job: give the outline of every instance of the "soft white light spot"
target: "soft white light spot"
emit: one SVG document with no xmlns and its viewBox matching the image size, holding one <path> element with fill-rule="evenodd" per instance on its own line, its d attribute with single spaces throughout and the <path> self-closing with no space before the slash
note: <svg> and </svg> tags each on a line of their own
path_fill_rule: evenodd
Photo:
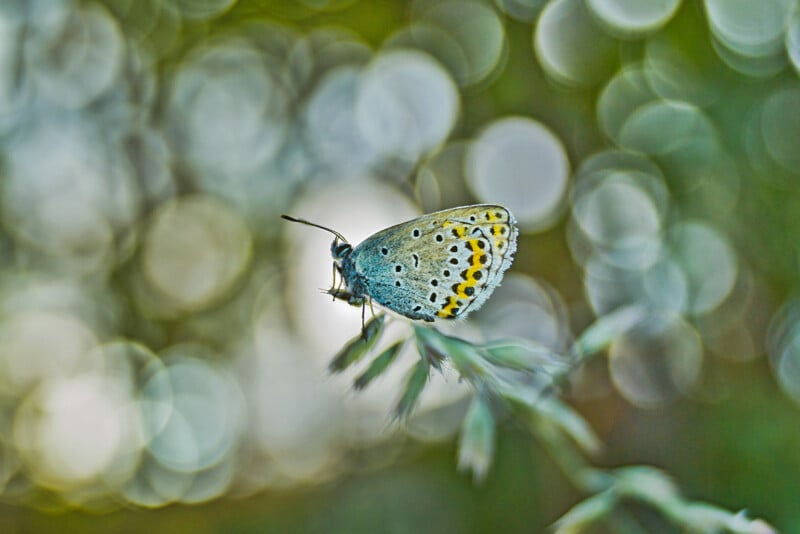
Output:
<svg viewBox="0 0 800 534">
<path fill-rule="evenodd" d="M 665 25 L 676 12 L 681 4 L 681 0 L 587 0 L 587 6 L 609 29 L 623 37 L 638 37 L 653 31 Z"/>
<path fill-rule="evenodd" d="M 444 142 L 454 125 L 459 111 L 459 96 L 454 83 L 438 63 L 425 54 L 413 51 L 390 51 L 379 56 L 365 70 L 357 96 L 355 112 L 358 127 L 362 137 L 386 157 L 398 157 L 413 160 Z"/>
<path fill-rule="evenodd" d="M 513 117 L 496 121 L 484 130 L 474 142 L 466 156 L 466 174 L 469 187 L 480 201 L 488 203 L 499 203 L 509 208 L 517 219 L 521 227 L 528 230 L 545 226 L 553 222 L 561 207 L 566 193 L 570 169 L 565 150 L 560 140 L 549 130 L 538 122 L 523 117 Z"/>
<path fill-rule="evenodd" d="M 677 315 L 665 314 L 653 316 L 638 324 L 623 335 L 613 341 L 609 350 L 609 368 L 613 382 L 623 396 L 638 407 L 652 408 L 672 400 L 689 392 L 698 379 L 702 365 L 703 353 L 700 339 L 693 327 Z"/>
<path fill-rule="evenodd" d="M 738 274 L 738 262 L 735 252 L 725 236 L 718 231 L 702 222 L 684 221 L 670 228 L 668 235 L 668 241 L 673 260 L 678 263 L 685 274 L 690 296 L 688 311 L 695 315 L 703 315 L 711 312 L 719 306 L 733 290 Z"/>
<path fill-rule="evenodd" d="M 248 264 L 251 252 L 251 239 L 249 230 L 237 213 L 211 197 L 194 196 L 183 198 L 165 205 L 156 213 L 144 240 L 142 255 L 142 266 L 147 279 L 153 287 L 179 307 L 189 309 L 201 308 L 212 303 L 230 289 Z"/>
<path fill-rule="evenodd" d="M 545 72 L 561 83 L 571 86 L 591 86 L 605 79 L 613 67 L 614 61 L 615 41 L 601 30 L 588 11 L 582 0 L 555 0 L 548 3 L 540 15 L 534 34 L 534 47 L 538 60 Z"/>
</svg>

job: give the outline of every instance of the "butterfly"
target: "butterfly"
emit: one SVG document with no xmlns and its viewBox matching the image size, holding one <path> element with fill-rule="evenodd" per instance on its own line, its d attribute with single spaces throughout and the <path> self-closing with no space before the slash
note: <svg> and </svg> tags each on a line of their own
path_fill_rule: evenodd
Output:
<svg viewBox="0 0 800 534">
<path fill-rule="evenodd" d="M 339 274 L 344 287 L 337 287 L 335 281 L 328 293 L 337 299 L 362 307 L 362 323 L 365 304 L 373 301 L 385 308 L 413 320 L 432 322 L 438 319 L 462 319 L 482 305 L 501 281 L 504 273 L 511 265 L 516 249 L 518 232 L 515 219 L 508 209 L 500 205 L 481 204 L 448 209 L 425 215 L 390 227 L 373 234 L 354 248 L 339 232 L 318 224 L 282 214 L 283 219 L 316 227 L 332 233 L 335 237 L 331 247 L 335 274 Z"/>
</svg>

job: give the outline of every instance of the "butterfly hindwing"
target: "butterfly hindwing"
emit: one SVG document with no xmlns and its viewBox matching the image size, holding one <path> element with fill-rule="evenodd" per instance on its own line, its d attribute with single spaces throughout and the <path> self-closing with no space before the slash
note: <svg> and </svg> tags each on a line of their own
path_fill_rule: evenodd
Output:
<svg viewBox="0 0 800 534">
<path fill-rule="evenodd" d="M 385 229 L 369 237 L 352 251 L 356 275 L 363 281 L 368 295 L 383 306 L 413 319 L 458 318 L 479 307 L 496 287 L 511 262 L 516 245 L 517 232 L 513 225 L 514 221 L 507 209 L 494 205 L 477 205 L 435 212 Z"/>
</svg>

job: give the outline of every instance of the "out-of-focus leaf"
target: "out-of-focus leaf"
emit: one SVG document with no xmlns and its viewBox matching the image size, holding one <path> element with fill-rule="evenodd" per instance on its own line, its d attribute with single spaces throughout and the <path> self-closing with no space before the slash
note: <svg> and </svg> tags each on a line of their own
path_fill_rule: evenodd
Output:
<svg viewBox="0 0 800 534">
<path fill-rule="evenodd" d="M 648 466 L 633 466 L 614 470 L 613 473 L 616 480 L 615 491 L 619 494 L 662 508 L 668 507 L 674 510 L 682 507 L 679 491 L 669 476 L 659 469 Z"/>
<path fill-rule="evenodd" d="M 495 421 L 486 398 L 481 395 L 476 395 L 473 399 L 462 424 L 458 455 L 459 470 L 471 470 L 476 483 L 484 480 L 493 461 L 495 440 Z"/>
<path fill-rule="evenodd" d="M 601 317 L 588 327 L 574 343 L 571 352 L 579 361 L 604 349 L 616 338 L 647 317 L 647 311 L 644 307 L 637 305 L 624 307 Z"/>
<path fill-rule="evenodd" d="M 777 532 L 773 527 L 760 520 L 751 520 L 742 512 L 736 513 L 705 503 L 689 503 L 683 507 L 680 517 L 675 518 L 675 522 L 685 528 L 687 532 L 699 533 L 714 532 L 728 532 L 736 534 L 773 534 Z"/>
<path fill-rule="evenodd" d="M 607 491 L 595 495 L 575 505 L 566 513 L 560 518 L 556 522 L 553 526 L 554 534 L 575 534 L 583 532 L 588 527 L 607 516 L 613 510 L 616 503 L 616 496 L 611 492 Z"/>
<path fill-rule="evenodd" d="M 777 534 L 777 529 L 761 519 L 749 519 L 745 511 L 741 511 L 731 518 L 724 526 L 734 534 Z"/>
<path fill-rule="evenodd" d="M 385 350 L 373 360 L 367 370 L 358 377 L 354 383 L 355 390 L 362 390 L 374 379 L 383 373 L 395 359 L 404 344 L 404 341 L 398 341 Z"/>
<path fill-rule="evenodd" d="M 337 373 L 342 371 L 357 361 L 373 347 L 383 330 L 385 319 L 385 314 L 380 314 L 369 321 L 366 325 L 363 333 L 352 339 L 341 349 L 333 359 L 329 365 L 329 371 L 333 373 Z"/>
<path fill-rule="evenodd" d="M 483 347 L 486 358 L 494 364 L 509 368 L 529 371 L 542 370 L 546 372 L 563 369 L 566 363 L 549 348 L 526 340 L 507 340 L 489 343 Z"/>
<path fill-rule="evenodd" d="M 433 368 L 440 369 L 441 362 L 447 359 L 463 378 L 470 380 L 491 381 L 495 378 L 491 368 L 491 364 L 487 361 L 481 348 L 473 344 L 454 337 L 444 335 L 430 327 L 416 326 L 415 331 L 419 352 Z"/>
<path fill-rule="evenodd" d="M 574 442 L 578 444 L 585 453 L 592 455 L 599 453 L 602 448 L 602 442 L 585 419 L 576 411 L 570 406 L 553 397 L 544 397 L 537 403 L 536 408 L 539 414 L 547 418 L 554 424 L 565 432 Z"/>
<path fill-rule="evenodd" d="M 617 495 L 644 503 L 659 511 L 666 519 L 692 533 L 725 532 L 744 534 L 772 534 L 776 532 L 772 526 L 761 520 L 750 520 L 744 512 L 734 513 L 711 504 L 700 502 L 690 502 L 683 498 L 671 478 L 661 470 L 648 466 L 633 466 L 618 469 L 613 472 L 615 483 L 613 490 Z"/>
<path fill-rule="evenodd" d="M 420 361 L 415 364 L 407 380 L 404 392 L 395 409 L 395 417 L 398 419 L 406 419 L 410 414 L 415 406 L 421 393 L 428 381 L 430 371 L 430 367 L 426 361 Z"/>
<path fill-rule="evenodd" d="M 571 407 L 550 394 L 550 389 L 540 389 L 522 388 L 506 382 L 499 382 L 498 393 L 504 398 L 520 406 L 533 416 L 542 419 L 565 434 L 581 447 L 584 452 L 591 455 L 597 454 L 602 449 L 602 442 L 585 419 Z"/>
<path fill-rule="evenodd" d="M 422 358 L 426 360 L 428 364 L 438 370 L 441 370 L 441 363 L 446 359 L 447 355 L 443 345 L 444 337 L 433 328 L 415 325 L 414 329 L 418 350 Z"/>
</svg>

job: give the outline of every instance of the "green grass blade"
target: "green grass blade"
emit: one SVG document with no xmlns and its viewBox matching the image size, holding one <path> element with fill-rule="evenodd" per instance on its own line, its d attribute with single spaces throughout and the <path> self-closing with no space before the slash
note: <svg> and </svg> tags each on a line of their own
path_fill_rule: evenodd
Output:
<svg viewBox="0 0 800 534">
<path fill-rule="evenodd" d="M 383 373 L 391 364 L 396 358 L 404 344 L 404 339 L 392 345 L 375 358 L 370 364 L 367 370 L 363 373 L 355 380 L 354 387 L 357 390 L 362 390 L 374 379 Z"/>
<path fill-rule="evenodd" d="M 395 409 L 395 419 L 406 419 L 414 409 L 418 400 L 419 396 L 427 383 L 430 372 L 430 367 L 427 362 L 420 360 L 414 367 L 406 383 L 405 390 Z"/>
<path fill-rule="evenodd" d="M 385 319 L 385 315 L 381 314 L 370 320 L 366 325 L 363 333 L 351 339 L 337 354 L 328 366 L 331 373 L 337 373 L 342 371 L 357 361 L 373 347 L 383 330 Z"/>
</svg>

